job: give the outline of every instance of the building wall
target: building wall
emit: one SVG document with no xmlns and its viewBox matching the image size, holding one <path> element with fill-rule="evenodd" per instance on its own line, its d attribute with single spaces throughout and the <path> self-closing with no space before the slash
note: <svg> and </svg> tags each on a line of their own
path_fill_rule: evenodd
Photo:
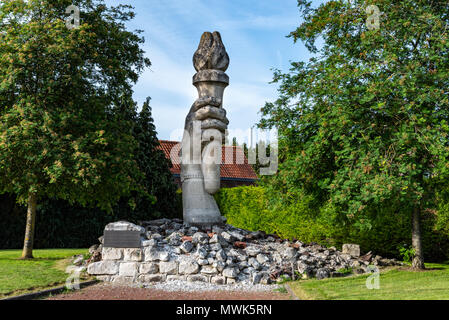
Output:
<svg viewBox="0 0 449 320">
<path fill-rule="evenodd" d="M 242 179 L 243 180 L 237 179 L 230 179 L 222 178 L 221 181 L 221 188 L 232 188 L 242 186 L 246 186 L 255 185 L 255 181 L 254 180 Z M 174 175 L 174 180 L 179 189 L 180 188 L 182 187 L 179 175 Z"/>
</svg>

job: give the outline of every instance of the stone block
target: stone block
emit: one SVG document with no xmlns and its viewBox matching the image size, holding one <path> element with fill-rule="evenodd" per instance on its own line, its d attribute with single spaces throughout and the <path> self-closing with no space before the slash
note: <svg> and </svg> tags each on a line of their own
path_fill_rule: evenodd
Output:
<svg viewBox="0 0 449 320">
<path fill-rule="evenodd" d="M 243 242 L 245 239 L 244 235 L 237 231 L 232 231 L 228 233 L 235 239 L 240 242 Z"/>
<path fill-rule="evenodd" d="M 99 250 L 99 245 L 97 244 L 93 245 L 89 248 L 89 254 L 93 255 L 93 254 Z"/>
<path fill-rule="evenodd" d="M 257 271 L 252 267 L 248 267 L 244 269 L 241 271 L 245 274 L 251 275 L 252 274 Z"/>
<path fill-rule="evenodd" d="M 264 272 L 261 277 L 260 282 L 261 284 L 265 284 L 266 285 L 271 284 L 271 282 L 272 282 L 269 274 Z"/>
<path fill-rule="evenodd" d="M 159 267 L 158 263 L 152 262 L 146 262 L 148 263 L 144 263 L 140 264 L 140 267 L 139 272 L 142 274 L 157 274 L 159 271 Z"/>
<path fill-rule="evenodd" d="M 160 273 L 165 274 L 174 275 L 178 274 L 178 262 L 174 261 L 167 261 L 169 262 L 162 261 L 159 265 L 159 269 Z"/>
<path fill-rule="evenodd" d="M 249 275 L 244 273 L 240 273 L 237 277 L 237 281 L 240 282 L 250 282 L 250 277 Z"/>
<path fill-rule="evenodd" d="M 306 262 L 302 261 L 298 261 L 297 264 L 297 269 L 300 274 L 302 274 L 306 273 L 307 268 L 309 268 L 308 264 Z"/>
<path fill-rule="evenodd" d="M 234 257 L 236 257 L 238 261 L 243 262 L 247 261 L 248 260 L 248 256 L 247 256 L 243 254 L 239 254 Z"/>
<path fill-rule="evenodd" d="M 87 269 L 87 272 L 92 275 L 114 275 L 118 273 L 119 271 L 119 265 L 117 262 L 113 261 L 99 261 L 101 262 L 90 263 Z"/>
<path fill-rule="evenodd" d="M 342 261 L 345 261 L 349 263 L 351 262 L 353 258 L 350 254 L 349 254 L 344 253 L 340 254 L 340 259 L 341 257 Z"/>
<path fill-rule="evenodd" d="M 219 250 L 216 254 L 216 259 L 219 261 L 226 261 L 227 257 L 227 256 L 224 250 Z"/>
<path fill-rule="evenodd" d="M 226 278 L 223 276 L 215 276 L 211 278 L 211 283 L 214 284 L 218 285 L 222 285 L 226 284 Z"/>
<path fill-rule="evenodd" d="M 96 276 L 96 279 L 100 281 L 109 282 L 111 280 L 112 276 L 106 275 L 99 275 L 101 276 Z"/>
<path fill-rule="evenodd" d="M 147 247 L 156 246 L 157 245 L 157 241 L 155 239 L 152 239 L 148 240 L 144 240 L 142 241 L 142 245 L 143 247 Z"/>
<path fill-rule="evenodd" d="M 227 232 L 223 232 L 222 231 L 221 236 L 226 242 L 231 242 L 235 239 Z"/>
<path fill-rule="evenodd" d="M 198 245 L 197 249 L 195 253 L 195 255 L 199 257 L 199 258 L 206 259 L 208 255 L 209 251 L 208 253 L 207 247 L 199 245 Z"/>
<path fill-rule="evenodd" d="M 110 282 L 117 284 L 132 284 L 134 281 L 134 277 L 118 275 L 119 276 L 112 276 L 110 280 Z"/>
<path fill-rule="evenodd" d="M 251 279 L 252 284 L 255 285 L 260 283 L 262 279 L 262 273 L 260 273 L 256 272 L 252 274 Z"/>
<path fill-rule="evenodd" d="M 192 243 L 195 244 L 207 244 L 209 243 L 209 239 L 208 235 L 202 232 L 196 232 L 192 237 Z"/>
<path fill-rule="evenodd" d="M 197 261 L 199 265 L 204 266 L 204 265 L 208 265 L 209 263 L 208 259 L 198 259 L 198 261 Z"/>
<path fill-rule="evenodd" d="M 170 259 L 170 253 L 167 251 L 162 250 L 162 251 L 159 252 L 159 257 L 160 261 L 168 262 Z"/>
<path fill-rule="evenodd" d="M 360 257 L 360 246 L 356 244 L 344 244 L 342 249 L 342 253 L 345 254 L 347 254 L 353 257 Z"/>
<path fill-rule="evenodd" d="M 126 221 L 117 221 L 119 222 L 115 222 L 107 224 L 104 230 L 107 231 L 137 231 L 144 235 L 145 231 L 145 228 Z"/>
<path fill-rule="evenodd" d="M 121 260 L 123 257 L 123 249 L 119 248 L 102 248 L 102 260 Z"/>
<path fill-rule="evenodd" d="M 160 259 L 160 252 L 154 247 L 146 247 L 144 250 L 144 260 L 147 261 L 159 261 Z"/>
<path fill-rule="evenodd" d="M 200 269 L 199 264 L 193 259 L 185 259 L 179 262 L 179 273 L 182 274 L 189 275 L 198 273 Z"/>
<path fill-rule="evenodd" d="M 351 262 L 351 267 L 353 268 L 357 268 L 361 266 L 359 265 L 361 265 L 359 261 L 356 260 Z"/>
<path fill-rule="evenodd" d="M 201 275 L 191 275 L 187 276 L 187 281 L 192 282 L 209 282 L 209 278 L 207 276 Z"/>
<path fill-rule="evenodd" d="M 330 277 L 330 271 L 326 268 L 321 268 L 317 270 L 316 274 L 316 278 L 319 280 L 325 279 Z"/>
<path fill-rule="evenodd" d="M 193 246 L 192 242 L 188 241 L 184 241 L 180 247 L 180 250 L 185 253 L 188 253 L 192 251 L 193 247 Z"/>
<path fill-rule="evenodd" d="M 263 254 L 258 254 L 256 258 L 259 263 L 263 265 L 264 264 L 269 262 L 269 259 L 267 255 Z"/>
<path fill-rule="evenodd" d="M 147 224 L 145 225 L 154 226 L 161 226 L 170 224 L 172 221 L 170 219 L 164 218 L 160 218 L 162 219 L 158 219 L 144 222 Z"/>
<path fill-rule="evenodd" d="M 119 275 L 121 276 L 128 277 L 134 277 L 137 275 L 138 271 L 139 264 L 135 262 L 122 262 L 124 263 L 120 263 L 119 271 Z"/>
<path fill-rule="evenodd" d="M 142 249 L 138 248 L 127 248 L 125 249 L 124 250 L 124 261 L 126 261 L 139 262 L 143 260 L 143 253 Z"/>
<path fill-rule="evenodd" d="M 209 243 L 210 244 L 220 245 L 220 247 L 225 247 L 229 245 L 229 244 L 222 236 L 218 234 L 215 234 L 210 238 Z"/>
<path fill-rule="evenodd" d="M 154 274 L 156 275 L 141 275 L 138 277 L 138 281 L 142 283 L 147 283 L 162 282 L 166 281 L 166 275 L 158 274 Z"/>
<path fill-rule="evenodd" d="M 218 261 L 213 264 L 213 265 L 217 270 L 220 273 L 225 269 L 226 265 L 225 263 L 221 261 Z"/>
<path fill-rule="evenodd" d="M 237 268 L 227 268 L 222 271 L 223 276 L 224 276 L 228 278 L 236 278 L 238 276 L 239 272 Z"/>
<path fill-rule="evenodd" d="M 222 250 L 223 246 L 222 248 L 222 244 L 221 246 L 220 243 L 214 243 L 209 245 L 212 252 L 213 251 L 217 252 L 221 250 Z"/>
<path fill-rule="evenodd" d="M 218 272 L 216 268 L 212 266 L 208 265 L 209 266 L 203 266 L 201 269 L 200 273 L 206 275 L 214 275 L 218 274 Z"/>
<path fill-rule="evenodd" d="M 255 270 L 260 270 L 262 266 L 261 265 L 254 257 L 250 257 L 248 261 L 248 265 L 252 266 Z"/>
<path fill-rule="evenodd" d="M 249 265 L 247 261 L 245 261 L 237 263 L 237 265 L 240 270 L 242 270 L 249 267 Z"/>
<path fill-rule="evenodd" d="M 284 251 L 283 254 L 284 258 L 290 260 L 295 258 L 297 254 L 297 250 L 296 249 L 291 247 L 287 247 Z"/>
<path fill-rule="evenodd" d="M 167 275 L 166 280 L 167 281 L 177 281 L 179 280 L 186 281 L 187 277 L 186 276 L 178 275 Z"/>
</svg>

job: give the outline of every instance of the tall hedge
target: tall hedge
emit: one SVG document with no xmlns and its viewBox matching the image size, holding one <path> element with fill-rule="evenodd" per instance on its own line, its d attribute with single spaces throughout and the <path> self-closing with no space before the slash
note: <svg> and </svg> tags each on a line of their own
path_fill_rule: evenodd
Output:
<svg viewBox="0 0 449 320">
<path fill-rule="evenodd" d="M 114 208 L 113 212 L 108 213 L 97 208 L 85 208 L 78 206 L 74 206 L 66 201 L 46 199 L 39 205 L 40 214 L 36 216 L 35 244 L 35 248 L 86 248 L 98 242 L 98 237 L 102 235 L 105 225 L 111 222 L 122 220 L 138 223 L 139 221 L 148 220 L 159 217 L 159 214 L 155 215 L 150 212 L 136 211 L 125 209 Z M 14 196 L 8 194 L 0 195 L 0 218 L 2 229 L 0 233 L 0 249 L 20 249 L 23 245 L 23 235 L 25 226 L 26 208 L 16 203 Z M 180 209 L 175 214 L 163 216 L 181 217 Z M 174 203 L 179 204 L 179 194 L 175 194 Z"/>
<path fill-rule="evenodd" d="M 362 231 L 356 226 L 345 221 L 337 221 L 338 213 L 334 207 L 316 207 L 314 199 L 310 196 L 305 196 L 300 192 L 296 194 L 288 205 L 282 204 L 276 201 L 277 195 L 269 192 L 262 186 L 248 186 L 235 188 L 223 189 L 215 196 L 221 211 L 227 218 L 229 223 L 235 226 L 255 231 L 260 230 L 270 233 L 276 233 L 282 238 L 295 238 L 307 243 L 316 242 L 324 245 L 341 247 L 343 243 L 359 243 L 363 252 L 371 251 L 382 256 L 400 258 L 398 246 L 410 245 L 411 222 L 400 210 L 391 206 L 382 208 L 370 213 L 373 222 L 370 230 Z M 423 237 L 426 256 L 429 261 L 443 261 L 449 258 L 449 233 L 444 231 L 449 229 L 449 224 L 447 220 L 442 220 L 435 211 L 427 210 L 423 216 Z"/>
<path fill-rule="evenodd" d="M 133 134 L 138 143 L 138 147 L 134 156 L 144 176 L 142 184 L 155 199 L 146 197 L 136 193 L 129 197 L 121 198 L 110 213 L 97 208 L 88 208 L 71 204 L 67 201 L 44 198 L 38 206 L 39 213 L 36 217 L 35 248 L 74 248 L 87 247 L 97 242 L 97 238 L 102 235 L 104 227 L 107 223 L 119 220 L 125 220 L 137 223 L 144 220 L 149 220 L 162 217 L 173 218 L 182 216 L 180 194 L 176 192 L 177 188 L 169 169 L 171 164 L 165 157 L 164 153 L 158 149 L 159 144 L 156 129 L 154 125 L 148 98 L 139 114 L 126 112 L 134 108 L 119 108 L 124 110 L 122 115 L 134 123 Z M 0 233 L 0 249 L 22 248 L 23 238 L 25 224 L 26 208 L 15 203 L 16 197 L 11 194 L 0 195 L 0 218 L 2 229 Z M 133 100 L 122 100 L 123 104 L 134 104 Z"/>
</svg>

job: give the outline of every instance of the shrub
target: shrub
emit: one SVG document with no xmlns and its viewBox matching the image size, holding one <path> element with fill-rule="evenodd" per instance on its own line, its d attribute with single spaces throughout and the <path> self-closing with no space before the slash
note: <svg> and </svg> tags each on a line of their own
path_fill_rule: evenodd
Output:
<svg viewBox="0 0 449 320">
<path fill-rule="evenodd" d="M 403 261 L 409 263 L 411 263 L 415 255 L 415 250 L 412 248 L 408 248 L 410 247 L 406 244 L 402 245 L 404 246 L 398 246 L 399 253 L 401 256 Z"/>
<path fill-rule="evenodd" d="M 286 240 L 295 238 L 307 243 L 314 242 L 324 245 L 340 247 L 345 243 L 359 243 L 363 252 L 372 251 L 376 254 L 388 257 L 401 258 L 397 246 L 404 243 L 411 244 L 411 218 L 403 209 L 392 204 L 382 208 L 371 208 L 367 213 L 373 223 L 367 228 L 363 229 L 347 220 L 338 220 L 339 215 L 336 208 L 329 204 L 319 206 L 313 197 L 300 192 L 290 195 L 290 200 L 286 201 L 285 196 L 274 193 L 261 186 L 251 186 L 228 189 L 223 189 L 215 196 L 221 211 L 228 219 L 228 223 L 237 227 L 255 231 L 260 230 L 269 233 L 275 233 Z M 449 234 L 441 231 L 449 228 L 433 211 L 427 210 L 423 213 L 422 222 L 422 228 L 424 251 L 427 259 L 431 261 L 441 261 L 449 258 Z"/>
<path fill-rule="evenodd" d="M 86 248 L 98 242 L 97 238 L 102 235 L 105 225 L 111 222 L 121 220 L 125 220 L 136 223 L 143 220 L 149 220 L 161 217 L 157 211 L 134 211 L 124 208 L 124 203 L 115 207 L 110 214 L 97 208 L 85 208 L 78 206 L 74 206 L 66 201 L 58 200 L 44 199 L 39 206 L 39 213 L 36 217 L 35 248 L 39 249 L 46 248 Z M 8 194 L 0 195 L 0 219 L 4 227 L 0 233 L 0 249 L 17 249 L 23 246 L 23 239 L 25 224 L 26 208 L 17 204 L 14 197 Z M 181 212 L 179 208 L 174 214 L 170 215 L 164 212 L 164 217 L 181 217 Z M 172 202 L 177 205 L 180 203 L 180 195 L 178 192 Z"/>
</svg>

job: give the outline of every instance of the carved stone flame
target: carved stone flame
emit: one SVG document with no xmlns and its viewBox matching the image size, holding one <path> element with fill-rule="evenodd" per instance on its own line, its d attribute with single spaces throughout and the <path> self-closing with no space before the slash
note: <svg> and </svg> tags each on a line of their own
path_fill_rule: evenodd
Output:
<svg viewBox="0 0 449 320">
<path fill-rule="evenodd" d="M 229 62 L 229 58 L 225 48 L 222 42 L 219 32 L 216 31 L 212 33 L 208 32 L 204 32 L 201 38 L 198 48 L 193 57 L 193 63 L 196 71 L 211 69 L 219 70 L 224 72 L 228 68 Z"/>
</svg>

